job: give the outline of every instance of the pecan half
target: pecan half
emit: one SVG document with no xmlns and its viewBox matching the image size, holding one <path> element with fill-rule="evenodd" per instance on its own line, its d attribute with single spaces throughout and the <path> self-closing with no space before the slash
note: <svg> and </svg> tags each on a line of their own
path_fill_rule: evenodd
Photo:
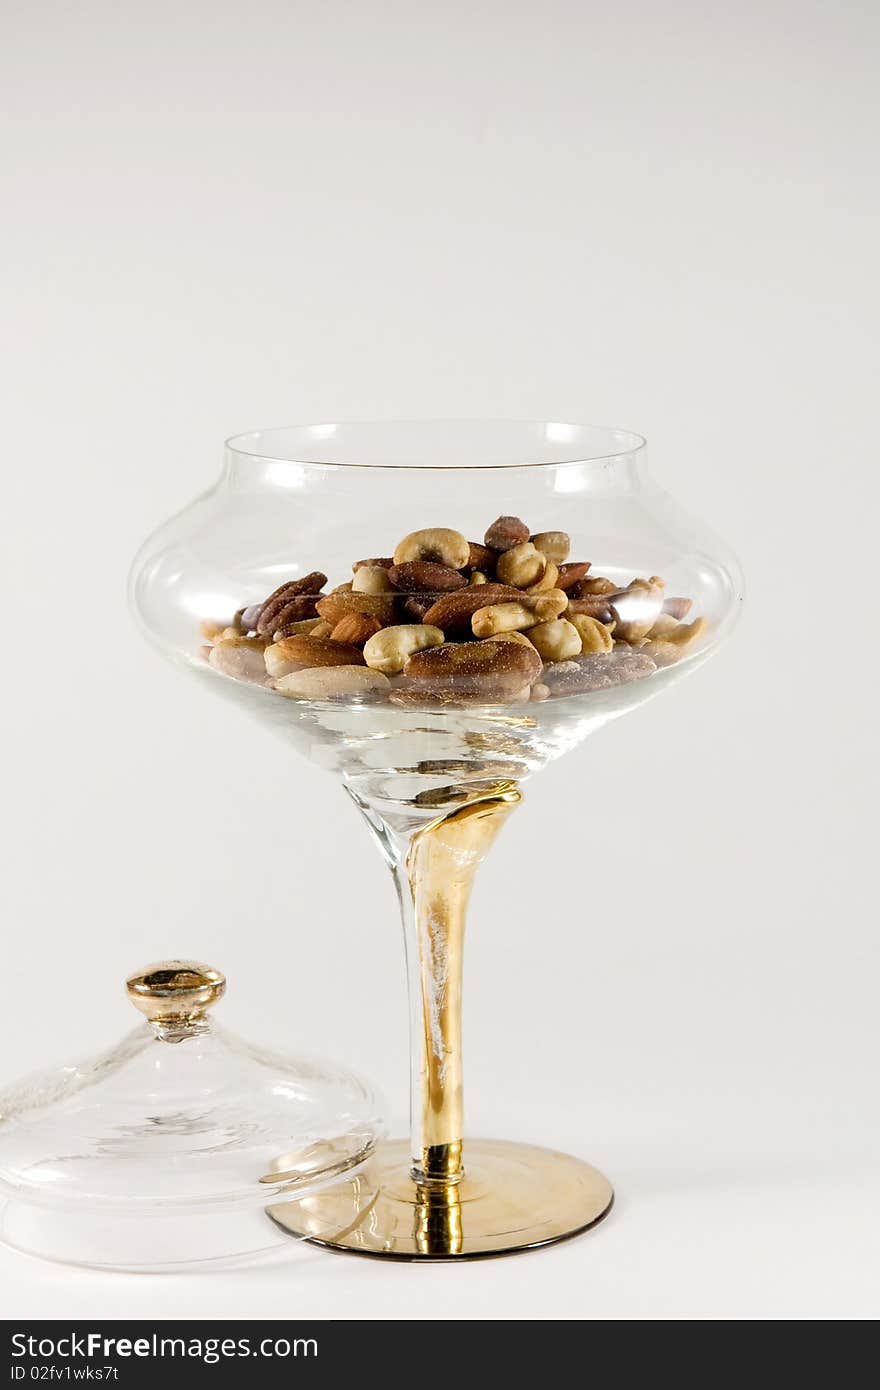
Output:
<svg viewBox="0 0 880 1390">
<path fill-rule="evenodd" d="M 259 634 L 265 636 L 271 635 L 279 625 L 277 619 L 286 605 L 300 595 L 318 595 L 327 581 L 327 576 L 320 572 L 312 572 L 297 580 L 287 581 L 270 594 L 261 607 L 256 629 Z M 298 614 L 299 618 L 313 616 L 314 609 L 311 613 L 305 612 Z M 295 620 L 288 617 L 287 621 Z"/>
<path fill-rule="evenodd" d="M 258 631 L 263 636 L 272 636 L 279 631 L 284 631 L 299 622 L 316 617 L 317 613 L 317 595 L 303 594 L 290 599 L 276 612 L 266 615 L 266 609 L 261 616 Z"/>
</svg>

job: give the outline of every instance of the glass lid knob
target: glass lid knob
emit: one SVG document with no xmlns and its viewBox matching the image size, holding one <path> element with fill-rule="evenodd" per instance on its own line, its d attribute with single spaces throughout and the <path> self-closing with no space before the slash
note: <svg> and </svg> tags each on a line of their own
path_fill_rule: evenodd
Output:
<svg viewBox="0 0 880 1390">
<path fill-rule="evenodd" d="M 126 991 L 133 1005 L 164 1033 L 184 1032 L 197 1028 L 206 1013 L 225 993 L 226 981 L 223 973 L 201 962 L 173 959 L 150 965 L 130 976 L 126 982 Z"/>
</svg>

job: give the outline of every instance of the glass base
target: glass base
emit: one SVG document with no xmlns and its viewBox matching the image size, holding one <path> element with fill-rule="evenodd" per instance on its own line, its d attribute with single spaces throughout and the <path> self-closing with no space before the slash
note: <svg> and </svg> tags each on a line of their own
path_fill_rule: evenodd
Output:
<svg viewBox="0 0 880 1390">
<path fill-rule="evenodd" d="M 411 1177 L 409 1143 L 401 1140 L 383 1146 L 374 1161 L 369 1191 L 362 1176 L 310 1197 L 272 1207 L 269 1214 L 276 1223 L 291 1234 L 333 1250 L 400 1260 L 452 1260 L 493 1256 L 537 1248 L 582 1233 L 598 1223 L 611 1209 L 614 1192 L 604 1175 L 575 1157 L 539 1147 L 504 1141 L 468 1140 L 465 1145 L 465 1175 L 458 1184 L 422 1186 Z"/>
<path fill-rule="evenodd" d="M 234 1267 L 292 1255 L 296 1248 L 266 1221 L 265 1210 L 199 1213 L 102 1215 L 91 1211 L 76 1212 L 42 1208 L 12 1200 L 0 1208 L 0 1243 L 20 1253 L 62 1264 L 121 1272 L 150 1273 L 197 1271 L 208 1266 L 212 1268 Z"/>
</svg>

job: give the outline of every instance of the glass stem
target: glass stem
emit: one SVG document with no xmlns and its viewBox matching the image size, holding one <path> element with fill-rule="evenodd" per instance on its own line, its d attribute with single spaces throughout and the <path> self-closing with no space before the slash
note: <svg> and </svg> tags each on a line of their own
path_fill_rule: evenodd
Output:
<svg viewBox="0 0 880 1390">
<path fill-rule="evenodd" d="M 463 1174 L 463 1078 L 461 1025 L 462 971 L 466 911 L 475 873 L 506 817 L 522 798 L 514 783 L 504 782 L 468 795 L 466 801 L 412 832 L 400 844 L 392 866 L 401 906 L 407 960 L 411 1029 L 411 1103 L 412 1175 L 419 1184 L 456 1184 Z"/>
</svg>

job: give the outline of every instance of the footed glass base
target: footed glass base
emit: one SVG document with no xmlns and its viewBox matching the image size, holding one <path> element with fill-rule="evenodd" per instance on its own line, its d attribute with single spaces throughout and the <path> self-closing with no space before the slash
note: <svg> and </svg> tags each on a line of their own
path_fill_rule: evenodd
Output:
<svg viewBox="0 0 880 1390">
<path fill-rule="evenodd" d="M 613 1188 L 600 1172 L 577 1158 L 548 1149 L 506 1141 L 468 1140 L 465 1149 L 465 1174 L 458 1183 L 421 1185 L 411 1175 L 408 1141 L 386 1144 L 372 1161 L 369 1184 L 361 1175 L 328 1191 L 270 1208 L 271 1219 L 291 1234 L 330 1249 L 400 1260 L 455 1260 L 506 1254 L 541 1247 L 587 1231 L 608 1214 L 613 1202 Z"/>
</svg>

